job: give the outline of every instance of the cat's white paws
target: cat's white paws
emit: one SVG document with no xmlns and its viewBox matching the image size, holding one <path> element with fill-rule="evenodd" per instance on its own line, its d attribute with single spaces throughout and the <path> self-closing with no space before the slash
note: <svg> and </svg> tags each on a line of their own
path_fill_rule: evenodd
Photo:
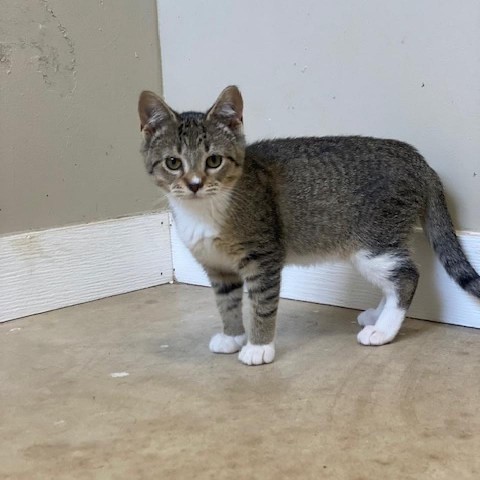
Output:
<svg viewBox="0 0 480 480">
<path fill-rule="evenodd" d="M 362 326 L 373 325 L 375 324 L 378 319 L 378 315 L 377 310 L 372 308 L 365 311 L 359 314 L 357 318 L 358 324 Z"/>
<path fill-rule="evenodd" d="M 239 360 L 243 363 L 247 365 L 256 365 L 267 364 L 273 362 L 275 355 L 275 347 L 273 342 L 269 344 L 261 345 L 254 345 L 249 342 L 241 349 L 239 356 Z"/>
<path fill-rule="evenodd" d="M 213 336 L 210 341 L 209 346 L 210 351 L 216 353 L 221 353 L 228 354 L 238 352 L 246 342 L 246 335 L 244 334 L 237 336 L 229 336 L 222 333 L 218 333 Z"/>
<path fill-rule="evenodd" d="M 392 341 L 395 335 L 391 335 L 376 329 L 374 325 L 367 325 L 358 333 L 357 338 L 358 342 L 363 345 L 370 346 L 378 346 L 383 345 Z"/>
</svg>

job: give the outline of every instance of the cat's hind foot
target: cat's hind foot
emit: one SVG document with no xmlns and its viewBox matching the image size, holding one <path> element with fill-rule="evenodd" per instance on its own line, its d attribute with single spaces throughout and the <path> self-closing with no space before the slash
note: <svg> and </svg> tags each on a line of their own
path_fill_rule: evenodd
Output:
<svg viewBox="0 0 480 480">
<path fill-rule="evenodd" d="M 218 353 L 229 354 L 234 353 L 239 351 L 246 342 L 246 335 L 244 334 L 236 336 L 230 336 L 223 333 L 218 333 L 213 336 L 210 341 L 209 346 L 210 351 L 214 353 Z"/>
<path fill-rule="evenodd" d="M 360 313 L 357 318 L 357 321 L 360 326 L 375 325 L 375 324 L 379 317 L 379 314 L 377 310 L 372 308 Z"/>
<path fill-rule="evenodd" d="M 367 325 L 357 334 L 357 339 L 360 344 L 368 346 L 378 346 L 386 344 L 390 342 L 395 338 L 395 334 L 386 333 L 380 330 L 373 325 Z"/>
<path fill-rule="evenodd" d="M 380 316 L 384 309 L 386 301 L 386 297 L 383 297 L 379 304 L 376 308 L 372 308 L 360 313 L 357 318 L 359 325 L 364 326 L 371 325 L 375 325 Z"/>
<path fill-rule="evenodd" d="M 239 356 L 239 360 L 243 363 L 247 365 L 256 365 L 267 364 L 273 362 L 275 355 L 275 347 L 273 342 L 268 344 L 262 345 L 254 345 L 249 342 L 241 349 Z"/>
</svg>

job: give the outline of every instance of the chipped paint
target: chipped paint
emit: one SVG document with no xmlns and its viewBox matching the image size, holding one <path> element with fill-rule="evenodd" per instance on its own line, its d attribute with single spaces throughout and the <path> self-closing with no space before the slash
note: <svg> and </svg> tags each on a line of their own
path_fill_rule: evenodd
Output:
<svg viewBox="0 0 480 480">
<path fill-rule="evenodd" d="M 19 67 L 21 62 L 22 66 L 26 63 L 33 71 L 40 75 L 43 82 L 48 89 L 59 93 L 61 97 L 74 95 L 77 83 L 77 62 L 74 42 L 67 29 L 50 6 L 48 0 L 43 0 L 32 5 L 28 16 L 25 16 L 20 6 L 14 3 L 7 5 L 7 12 L 2 12 L 2 18 L 0 18 L 0 25 L 2 32 L 2 41 L 0 45 L 0 69 L 9 74 Z M 32 28 L 32 23 L 38 25 Z"/>
<path fill-rule="evenodd" d="M 57 29 L 61 34 L 67 45 L 67 49 L 71 59 L 62 64 L 58 63 L 58 56 L 55 56 L 58 52 L 53 48 L 53 52 L 55 55 L 50 57 L 53 64 L 55 73 L 59 72 L 63 68 L 65 72 L 70 73 L 72 84 L 68 92 L 71 96 L 75 91 L 77 85 L 77 81 L 76 77 L 77 73 L 76 64 L 76 55 L 74 42 L 69 35 L 66 28 L 59 20 L 47 0 L 42 0 L 46 11 L 52 20 L 56 25 Z"/>
<path fill-rule="evenodd" d="M 0 68 L 4 69 L 7 74 L 11 74 L 12 60 L 11 62 L 13 46 L 10 44 L 4 43 L 0 43 Z"/>
</svg>

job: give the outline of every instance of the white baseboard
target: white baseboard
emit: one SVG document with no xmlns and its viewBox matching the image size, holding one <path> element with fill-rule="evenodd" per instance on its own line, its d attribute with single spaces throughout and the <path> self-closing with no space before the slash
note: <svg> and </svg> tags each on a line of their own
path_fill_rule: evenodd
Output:
<svg viewBox="0 0 480 480">
<path fill-rule="evenodd" d="M 24 233 L 0 237 L 0 322 L 25 316 L 166 283 L 172 280 L 173 274 L 171 255 L 169 219 L 168 213 L 149 214 L 82 225 L 57 228 L 43 231 Z"/>
<path fill-rule="evenodd" d="M 415 297 L 408 314 L 410 317 L 446 323 L 480 328 L 480 301 L 467 294 L 448 276 L 434 255 L 422 232 L 418 231 L 414 236 L 415 258 L 420 271 L 420 281 Z M 362 310 L 376 306 L 380 298 L 379 291 L 366 282 L 348 263 L 339 262 L 307 267 L 286 267 L 283 271 L 281 297 L 286 298 L 345 307 Z M 209 286 L 208 279 L 202 269 L 179 239 L 173 226 L 172 231 L 172 252 L 175 278 L 177 282 Z M 472 265 L 480 272 L 480 233 L 458 232 L 461 242 Z"/>
<path fill-rule="evenodd" d="M 0 237 L 0 322 L 166 283 L 173 279 L 173 271 L 177 282 L 208 286 L 209 282 L 201 267 L 182 244 L 173 228 L 169 230 L 170 219 L 167 213 L 150 214 L 89 224 L 12 235 Z M 414 241 L 415 257 L 421 273 L 419 286 L 409 313 L 410 317 L 480 328 L 480 301 L 469 296 L 449 278 L 435 257 L 421 233 L 416 233 Z M 379 301 L 380 293 L 359 276 L 348 263 L 338 262 L 309 267 L 286 267 L 283 272 L 281 297 L 285 298 L 359 309 L 371 308 Z M 480 233 L 459 232 L 459 236 L 469 259 L 476 269 L 480 272 Z"/>
</svg>

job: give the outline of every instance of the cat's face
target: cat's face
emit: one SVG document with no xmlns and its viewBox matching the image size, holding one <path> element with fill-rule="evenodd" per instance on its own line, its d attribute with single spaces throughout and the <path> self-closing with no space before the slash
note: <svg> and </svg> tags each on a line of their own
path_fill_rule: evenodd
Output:
<svg viewBox="0 0 480 480">
<path fill-rule="evenodd" d="M 156 183 L 172 197 L 187 200 L 200 200 L 230 191 L 242 173 L 244 158 L 245 144 L 242 121 L 243 102 L 239 90 L 231 85 L 223 91 L 215 103 L 206 113 L 190 112 L 178 113 L 171 109 L 165 102 L 152 92 L 142 92 L 139 101 L 139 113 L 144 140 L 142 150 L 147 170 L 153 177 Z"/>
</svg>

